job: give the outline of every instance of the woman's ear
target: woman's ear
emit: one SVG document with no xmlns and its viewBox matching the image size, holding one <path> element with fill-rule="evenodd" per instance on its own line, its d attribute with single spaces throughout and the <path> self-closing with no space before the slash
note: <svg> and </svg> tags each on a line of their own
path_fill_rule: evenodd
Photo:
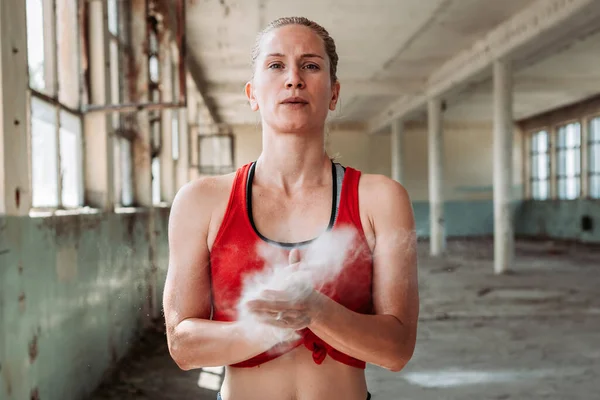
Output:
<svg viewBox="0 0 600 400">
<path fill-rule="evenodd" d="M 253 88 L 252 83 L 251 81 L 250 81 L 246 83 L 245 88 L 245 93 L 248 100 L 250 104 L 252 112 L 253 111 L 258 111 L 259 107 L 255 97 Z"/>
<path fill-rule="evenodd" d="M 340 84 L 339 81 L 336 81 L 332 88 L 332 95 L 329 107 L 330 111 L 335 111 L 337 103 L 339 99 L 340 88 Z"/>
</svg>

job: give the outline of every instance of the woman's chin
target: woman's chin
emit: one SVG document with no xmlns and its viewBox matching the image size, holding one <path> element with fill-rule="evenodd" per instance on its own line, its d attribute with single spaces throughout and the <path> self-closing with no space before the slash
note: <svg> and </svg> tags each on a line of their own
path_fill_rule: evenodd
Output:
<svg viewBox="0 0 600 400">
<path fill-rule="evenodd" d="M 283 123 L 276 124 L 274 127 L 276 132 L 288 134 L 301 133 L 306 133 L 317 130 L 319 126 L 309 119 L 307 118 L 299 118 L 295 120 L 287 120 Z"/>
</svg>

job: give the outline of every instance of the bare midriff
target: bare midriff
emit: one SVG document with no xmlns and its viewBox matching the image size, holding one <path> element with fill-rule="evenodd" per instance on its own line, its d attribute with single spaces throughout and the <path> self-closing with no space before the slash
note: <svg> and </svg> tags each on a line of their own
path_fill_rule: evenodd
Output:
<svg viewBox="0 0 600 400">
<path fill-rule="evenodd" d="M 367 387 L 364 370 L 343 364 L 328 356 L 320 366 L 313 361 L 312 354 L 305 346 L 301 346 L 288 353 L 268 362 L 252 368 L 241 368 L 227 367 L 221 393 L 223 400 L 309 400 L 332 399 L 365 400 L 367 396 Z"/>
</svg>

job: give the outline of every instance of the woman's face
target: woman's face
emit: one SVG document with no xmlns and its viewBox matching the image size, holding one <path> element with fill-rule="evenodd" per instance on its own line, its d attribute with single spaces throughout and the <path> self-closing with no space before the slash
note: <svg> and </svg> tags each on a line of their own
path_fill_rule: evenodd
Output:
<svg viewBox="0 0 600 400">
<path fill-rule="evenodd" d="M 323 40 L 309 28 L 301 25 L 288 25 L 273 30 L 265 35 L 260 45 L 260 52 L 256 61 L 254 79 L 246 84 L 246 93 L 253 111 L 260 110 L 263 122 L 278 132 L 292 133 L 323 126 L 329 110 L 335 110 L 339 92 L 339 82 L 332 84 L 330 74 L 330 62 L 325 50 Z"/>
</svg>

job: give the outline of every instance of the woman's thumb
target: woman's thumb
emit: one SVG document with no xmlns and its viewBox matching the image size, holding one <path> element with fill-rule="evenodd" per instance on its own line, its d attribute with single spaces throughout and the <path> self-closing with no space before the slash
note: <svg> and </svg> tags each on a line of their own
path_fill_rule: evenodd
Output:
<svg viewBox="0 0 600 400">
<path fill-rule="evenodd" d="M 295 264 L 299 262 L 300 262 L 300 253 L 298 249 L 292 249 L 289 254 L 289 264 Z"/>
</svg>

